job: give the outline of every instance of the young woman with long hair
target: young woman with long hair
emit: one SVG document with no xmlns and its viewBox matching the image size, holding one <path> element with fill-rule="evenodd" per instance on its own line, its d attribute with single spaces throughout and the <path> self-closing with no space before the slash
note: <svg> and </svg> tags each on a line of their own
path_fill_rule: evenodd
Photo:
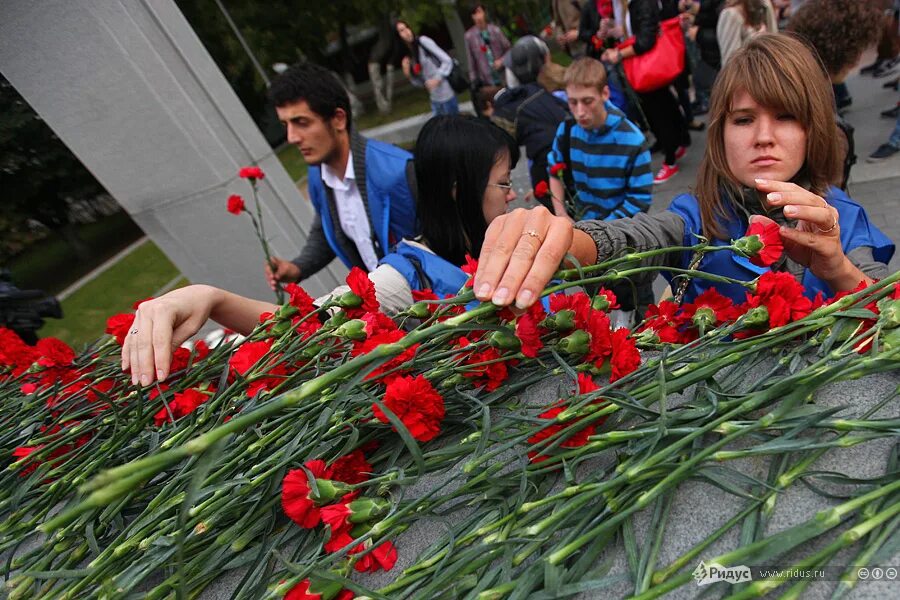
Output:
<svg viewBox="0 0 900 600">
<path fill-rule="evenodd" d="M 771 267 L 758 267 L 745 258 L 726 252 L 707 253 L 696 269 L 748 282 L 770 269 L 787 272 L 802 282 L 809 298 L 820 292 L 827 297 L 884 276 L 895 245 L 869 220 L 864 209 L 835 186 L 841 166 L 833 97 L 828 77 L 812 50 L 797 37 L 781 34 L 763 34 L 751 40 L 725 64 L 712 91 L 707 148 L 699 170 L 694 194 L 677 196 L 665 212 L 606 222 L 584 221 L 573 225 L 541 208 L 516 211 L 495 220 L 487 232 L 474 285 L 477 298 L 526 308 L 535 301 L 568 252 L 583 265 L 595 264 L 630 249 L 639 251 L 692 244 L 702 235 L 718 246 L 743 236 L 750 221 L 778 222 L 786 254 Z M 687 289 L 683 301 L 690 302 L 710 286 L 736 301 L 744 300 L 744 286 L 694 279 Z M 667 253 L 646 264 L 689 268 L 692 258 L 691 253 Z"/>
</svg>

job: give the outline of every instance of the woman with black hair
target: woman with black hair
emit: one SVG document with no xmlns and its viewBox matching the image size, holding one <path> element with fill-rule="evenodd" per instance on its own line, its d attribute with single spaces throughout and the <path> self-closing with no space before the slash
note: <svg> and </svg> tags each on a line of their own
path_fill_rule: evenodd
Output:
<svg viewBox="0 0 900 600">
<path fill-rule="evenodd" d="M 490 122 L 467 115 L 437 116 L 427 122 L 418 136 L 415 152 L 415 171 L 419 187 L 417 209 L 421 234 L 414 239 L 401 241 L 368 276 L 373 283 L 382 310 L 389 314 L 401 311 L 414 302 L 412 291 L 428 289 L 441 296 L 458 292 L 469 277 L 459 266 L 466 262 L 466 254 L 478 258 L 488 225 L 506 212 L 507 204 L 516 198 L 509 175 L 519 157 L 518 148 L 509 135 Z M 277 311 L 277 305 L 248 298 L 207 285 L 191 285 L 142 303 L 136 313 L 135 328 L 140 334 L 127 336 L 122 352 L 123 367 L 130 367 L 134 381 L 164 380 L 168 375 L 172 349 L 192 337 L 209 318 L 230 329 L 246 335 L 257 325 L 260 313 Z M 350 289 L 341 285 L 327 296 L 338 296 Z"/>
<path fill-rule="evenodd" d="M 403 72 L 414 86 L 425 88 L 429 93 L 433 114 L 438 115 L 458 114 L 459 110 L 455 93 L 448 80 L 454 65 L 452 58 L 429 37 L 415 34 L 409 24 L 399 19 L 395 24 L 395 29 L 406 50 L 401 63 Z"/>
</svg>

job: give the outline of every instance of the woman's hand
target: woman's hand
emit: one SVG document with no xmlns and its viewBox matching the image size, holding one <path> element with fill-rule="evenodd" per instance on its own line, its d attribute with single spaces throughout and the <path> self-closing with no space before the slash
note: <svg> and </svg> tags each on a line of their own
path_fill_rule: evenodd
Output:
<svg viewBox="0 0 900 600">
<path fill-rule="evenodd" d="M 796 228 L 781 227 L 780 232 L 787 255 L 796 262 L 807 267 L 815 276 L 827 282 L 834 292 L 853 289 L 861 280 L 872 281 L 851 263 L 844 253 L 841 241 L 837 210 L 828 204 L 825 199 L 793 183 L 756 179 L 757 189 L 766 193 L 766 201 L 772 207 L 782 207 L 786 218 L 798 221 Z"/>
<path fill-rule="evenodd" d="M 208 318 L 215 305 L 221 290 L 206 285 L 194 285 L 174 290 L 158 298 L 141 303 L 135 315 L 135 319 L 130 332 L 126 337 L 122 349 L 122 371 L 130 370 L 133 384 L 149 385 L 155 380 L 163 381 L 168 375 L 173 351 L 198 331 Z"/>
<path fill-rule="evenodd" d="M 408 79 L 410 76 L 410 56 L 404 56 L 401 61 L 401 67 L 404 74 Z"/>
<path fill-rule="evenodd" d="M 425 86 L 428 91 L 432 91 L 438 87 L 441 83 L 442 79 L 430 79 L 425 81 Z"/>
<path fill-rule="evenodd" d="M 545 207 L 541 206 L 530 210 L 518 209 L 494 219 L 485 234 L 473 287 L 477 298 L 483 301 L 491 301 L 498 306 L 507 306 L 514 302 L 517 308 L 525 309 L 535 302 L 561 264 L 566 253 L 571 253 L 583 265 L 596 263 L 596 244 L 585 232 L 574 229 L 569 218 L 553 216 Z"/>
</svg>

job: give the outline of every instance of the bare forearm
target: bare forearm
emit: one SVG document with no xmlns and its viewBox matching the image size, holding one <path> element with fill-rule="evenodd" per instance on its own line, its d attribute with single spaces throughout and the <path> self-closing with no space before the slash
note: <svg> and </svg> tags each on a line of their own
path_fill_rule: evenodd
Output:
<svg viewBox="0 0 900 600">
<path fill-rule="evenodd" d="M 279 307 L 274 304 L 245 297 L 217 288 L 209 287 L 207 292 L 212 296 L 210 318 L 224 327 L 245 335 L 249 334 L 259 322 L 259 314 L 266 312 L 275 312 Z"/>
<path fill-rule="evenodd" d="M 557 216 L 567 216 L 567 212 L 565 208 L 563 200 L 564 196 L 564 188 L 562 183 L 557 177 L 550 177 L 550 190 L 552 203 L 554 210 L 554 214 Z"/>
</svg>

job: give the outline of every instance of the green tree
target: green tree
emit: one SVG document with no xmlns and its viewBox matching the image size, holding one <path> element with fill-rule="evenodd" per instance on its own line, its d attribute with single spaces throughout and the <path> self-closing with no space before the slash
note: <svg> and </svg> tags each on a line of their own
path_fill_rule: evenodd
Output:
<svg viewBox="0 0 900 600">
<path fill-rule="evenodd" d="M 4 189 L 4 200 L 0 205 L 0 237 L 7 242 L 0 245 L 0 262 L 6 262 L 14 248 L 10 242 L 15 239 L 15 233 L 22 230 L 29 219 L 36 220 L 65 239 L 79 258 L 86 258 L 90 252 L 78 236 L 70 217 L 69 202 L 74 201 L 90 201 L 105 193 L 100 184 L 25 101 L 5 78 L 0 75 L 0 189 Z"/>
</svg>

